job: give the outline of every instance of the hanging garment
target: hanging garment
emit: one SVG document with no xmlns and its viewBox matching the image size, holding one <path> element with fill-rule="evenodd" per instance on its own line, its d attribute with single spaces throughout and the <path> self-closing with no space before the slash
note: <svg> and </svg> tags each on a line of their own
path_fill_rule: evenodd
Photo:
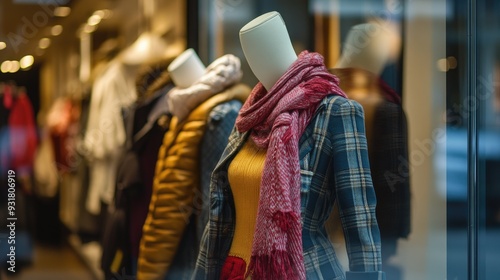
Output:
<svg viewBox="0 0 500 280">
<path fill-rule="evenodd" d="M 35 194 L 41 197 L 50 198 L 55 197 L 58 191 L 58 184 L 59 176 L 57 168 L 55 163 L 54 150 L 52 142 L 47 132 L 42 132 L 41 142 L 36 154 L 34 161 L 35 192 Z"/>
<path fill-rule="evenodd" d="M 90 168 L 90 183 L 86 206 L 89 212 L 97 215 L 100 211 L 101 201 L 109 205 L 113 199 L 117 165 L 125 143 L 126 137 L 123 121 L 122 108 L 128 107 L 135 101 L 136 97 L 133 81 L 129 76 L 124 65 L 117 61 L 113 61 L 99 78 L 93 84 L 89 116 L 84 140 L 83 144 L 86 151 L 86 156 L 91 163 Z"/>
<path fill-rule="evenodd" d="M 86 203 L 88 196 L 90 184 L 90 164 L 87 157 L 84 157 L 85 153 L 82 153 L 83 143 L 80 139 L 84 139 L 88 122 L 88 119 L 90 111 L 90 88 L 81 100 L 79 106 L 81 110 L 80 113 L 80 117 L 78 123 L 79 130 L 78 132 L 76 150 L 78 155 L 79 163 L 77 166 L 77 173 L 76 177 L 80 178 L 81 188 L 80 193 L 78 196 L 78 200 L 75 202 L 78 206 L 79 211 L 78 220 L 78 232 L 82 235 L 89 237 L 93 240 L 98 240 L 98 236 L 102 233 L 102 227 L 98 216 L 89 212 L 86 206 Z"/>
<path fill-rule="evenodd" d="M 16 241 L 16 263 L 15 270 L 20 270 L 23 266 L 31 263 L 33 256 L 33 245 L 31 231 L 33 224 L 33 197 L 29 194 L 32 190 L 31 177 L 33 169 L 34 157 L 37 147 L 38 141 L 33 108 L 28 96 L 25 92 L 10 85 L 5 85 L 1 96 L 0 113 L 0 170 L 2 173 L 0 192 L 1 197 L 7 198 L 10 185 L 7 176 L 7 172 L 11 170 L 10 174 L 14 175 L 15 183 L 15 195 L 16 199 L 15 214 L 18 219 L 15 223 Z M 8 242 L 0 242 L 0 267 L 10 267 L 8 264 L 9 257 L 6 255 L 10 252 Z M 0 220 L 8 221 L 7 199 L 0 200 L 0 208 L 5 210 L 0 211 Z M 9 228 L 5 227 L 0 229 L 0 235 L 7 236 Z"/>
<path fill-rule="evenodd" d="M 148 216 L 144 225 L 140 248 L 137 277 L 142 280 L 151 279 L 161 279 L 165 276 L 169 279 L 188 279 L 193 269 L 197 251 L 195 214 L 200 208 L 199 204 L 193 204 L 193 200 L 199 191 L 200 179 L 199 165 L 201 164 L 200 153 L 200 144 L 208 124 L 217 126 L 217 121 L 209 118 L 210 114 L 219 106 L 232 101 L 244 102 L 250 90 L 247 86 L 237 84 L 219 93 L 214 92 L 213 96 L 199 105 L 181 122 L 175 115 L 171 123 L 169 130 L 165 135 L 158 157 L 151 201 Z M 219 113 L 215 113 L 211 116 L 223 116 Z M 219 107 L 221 113 L 225 109 Z M 238 108 L 230 104 L 231 108 Z M 236 116 L 232 111 L 231 115 Z"/>
<path fill-rule="evenodd" d="M 12 104 L 10 93 L 5 93 L 0 96 L 0 170 L 4 175 L 6 171 L 7 172 L 10 167 L 11 157 L 11 153 L 9 131 L 9 127 L 8 122 Z M 7 180 L 3 178 L 1 180 Z M 6 185 L 5 183 L 1 185 Z"/>
<path fill-rule="evenodd" d="M 108 212 L 103 239 L 103 254 L 101 260 L 101 267 L 105 273 L 106 278 L 112 278 L 113 273 L 118 273 L 124 270 L 133 275 L 134 260 L 137 260 L 142 229 L 147 214 L 151 193 L 155 165 L 164 134 L 167 130 L 169 122 L 168 107 L 165 101 L 168 92 L 174 85 L 169 84 L 150 98 L 138 102 L 128 109 L 129 113 L 125 117 L 127 140 L 126 149 L 118 165 L 116 185 L 116 193 L 113 205 Z"/>
<path fill-rule="evenodd" d="M 33 168 L 34 158 L 38 143 L 38 139 L 33 108 L 28 97 L 25 92 L 20 92 L 12 106 L 8 122 L 10 133 L 11 155 L 12 155 L 11 162 L 11 168 L 17 170 L 18 173 L 31 174 Z"/>
</svg>

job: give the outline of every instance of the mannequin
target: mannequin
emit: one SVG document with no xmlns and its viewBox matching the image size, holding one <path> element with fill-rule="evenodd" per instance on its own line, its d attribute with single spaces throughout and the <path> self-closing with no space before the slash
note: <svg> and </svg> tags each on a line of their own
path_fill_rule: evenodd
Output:
<svg viewBox="0 0 500 280">
<path fill-rule="evenodd" d="M 381 25 L 373 23 L 366 23 L 353 26 L 347 36 L 342 55 L 334 68 L 360 68 L 369 71 L 379 76 L 389 57 L 390 41 L 387 33 Z"/>
<path fill-rule="evenodd" d="M 279 13 L 275 12 L 269 12 L 258 17 L 247 24 L 240 30 L 240 40 L 243 51 L 252 71 L 268 91 L 297 58 L 290 39 L 284 22 Z M 264 40 L 261 38 L 267 38 Z"/>
<path fill-rule="evenodd" d="M 252 70 L 261 83 L 256 86 L 241 111 L 226 149 L 212 175 L 210 218 L 204 233 L 195 271 L 192 279 L 259 279 L 263 278 L 290 279 L 347 279 L 383 279 L 380 260 L 379 234 L 374 215 L 375 203 L 372 199 L 374 194 L 367 166 L 361 167 L 367 160 L 367 151 L 359 146 L 353 149 L 341 149 L 351 140 L 364 146 L 363 114 L 359 105 L 334 92 L 325 94 L 319 102 L 305 109 L 292 109 L 307 115 L 308 108 L 316 108 L 302 134 L 290 136 L 298 142 L 300 173 L 299 232 L 300 262 L 296 262 L 294 231 L 289 230 L 297 224 L 294 219 L 287 220 L 288 224 L 281 229 L 288 238 L 285 247 L 275 247 L 272 238 L 277 233 L 281 241 L 283 234 L 279 229 L 275 233 L 274 220 L 270 221 L 270 228 L 258 226 L 259 220 L 273 218 L 281 228 L 283 215 L 293 216 L 293 211 L 260 212 L 266 202 L 265 188 L 270 188 L 265 178 L 269 179 L 269 167 L 288 170 L 286 165 L 275 166 L 267 155 L 276 155 L 282 150 L 286 160 L 291 146 L 278 150 L 270 144 L 267 148 L 265 162 L 262 168 L 261 150 L 256 150 L 253 146 L 262 149 L 257 143 L 252 130 L 259 129 L 258 125 L 243 131 L 240 126 L 244 122 L 248 107 L 274 107 L 276 100 L 272 95 L 279 96 L 277 102 L 287 108 L 288 104 L 315 94 L 307 91 L 321 84 L 335 78 L 327 73 L 322 59 L 322 66 L 308 68 L 316 62 L 306 60 L 320 55 L 304 52 L 298 57 L 294 51 L 285 24 L 278 12 L 270 12 L 254 19 L 239 31 L 242 48 Z M 324 223 L 336 198 L 342 203 L 343 209 L 343 227 L 349 233 L 350 271 L 344 274 L 335 255 L 332 244 L 327 240 Z M 250 264 L 236 251 L 234 243 L 244 240 L 238 237 L 239 228 L 254 221 L 240 219 L 239 211 L 248 211 L 249 208 L 257 214 Z M 364 160 L 346 168 L 353 170 L 350 176 L 343 177 L 342 170 L 334 169 L 348 163 L 340 160 L 351 156 L 342 154 L 352 152 Z M 261 194 L 256 201 L 248 202 L 255 197 L 237 197 L 243 195 L 239 188 L 255 187 Z M 276 195 L 286 197 L 287 182 L 294 186 L 297 180 L 279 182 L 284 192 Z M 271 111 L 260 124 L 268 125 L 267 118 L 274 113 L 285 116 L 289 111 Z M 306 95 L 293 95 L 302 90 L 280 91 L 289 88 L 288 84 L 294 84 L 291 89 L 302 88 Z M 271 203 L 271 209 L 290 202 L 275 199 L 278 203 Z M 255 181 L 255 174 L 263 177 L 260 185 L 254 186 L 251 181 Z M 270 237 L 263 237 L 267 242 L 260 242 L 259 234 L 267 232 Z M 355 131 L 349 131 L 354 128 L 342 125 L 353 122 L 357 124 Z M 246 165 L 255 169 L 243 172 L 238 169 Z M 259 255 L 260 245 L 271 253 Z M 359 248 L 373 248 L 372 252 L 358 252 Z M 367 229 L 362 217 L 367 217 L 371 226 Z M 360 189 L 368 196 L 363 199 L 358 198 Z M 315 74 L 304 74 L 298 65 Z M 360 255 L 370 255 L 369 259 L 359 260 Z M 295 132 L 291 125 L 285 136 Z M 242 200 L 254 206 L 239 205 Z M 272 105 L 264 104 L 262 100 L 271 101 Z M 332 135 L 346 135 L 345 139 Z M 267 92 L 261 94 L 261 85 Z M 290 186 L 289 193 L 297 191 Z M 235 261 L 239 256 L 244 262 Z M 312 77 L 302 81 L 300 77 Z M 273 247 L 267 245 L 270 239 Z M 299 271 L 302 264 L 305 271 Z M 293 171 L 287 176 L 294 177 Z"/>
<path fill-rule="evenodd" d="M 151 63 L 167 58 L 168 53 L 164 50 L 169 50 L 169 45 L 164 39 L 157 35 L 153 33 L 149 32 L 143 32 L 137 39 L 137 40 L 124 50 L 119 56 L 121 61 L 126 64 L 131 65 L 139 65 L 147 63 Z"/>
<path fill-rule="evenodd" d="M 409 180 L 408 176 L 393 185 L 387 177 L 387 172 L 398 174 L 398 169 L 400 157 L 408 159 L 406 119 L 398 97 L 388 86 L 383 86 L 379 76 L 393 54 L 391 52 L 394 33 L 385 26 L 373 23 L 367 23 L 353 26 L 347 36 L 342 55 L 335 67 L 329 71 L 341 80 L 341 87 L 348 96 L 362 105 L 365 113 L 366 132 L 373 182 L 377 197 L 377 218 L 381 232 L 382 244 L 382 259 L 384 263 L 384 270 L 387 274 L 387 279 L 401 279 L 400 271 L 390 268 L 386 262 L 395 252 L 397 239 L 407 237 L 409 233 L 410 213 L 409 207 L 410 203 Z M 334 243 L 343 244 L 342 230 L 338 225 L 339 218 L 337 208 L 327 223 L 330 233 L 330 237 Z"/>
<path fill-rule="evenodd" d="M 180 280 L 189 279 L 194 268 L 200 236 L 199 227 L 203 228 L 208 218 L 208 203 L 205 199 L 211 174 L 206 171 L 207 167 L 213 169 L 222 152 L 220 145 L 225 146 L 231 129 L 241 105 L 248 95 L 250 88 L 238 83 L 241 78 L 240 62 L 236 57 L 229 55 L 223 56 L 205 68 L 193 49 L 188 49 L 176 58 L 167 68 L 175 87 L 166 94 L 167 101 L 164 105 L 172 115 L 168 131 L 164 136 L 158 155 L 153 183 L 153 191 L 147 217 L 144 224 L 139 254 L 137 280 L 170 279 Z"/>
<path fill-rule="evenodd" d="M 379 90 L 378 79 L 389 57 L 389 40 L 381 25 L 370 23 L 356 25 L 352 27 L 347 36 L 343 51 L 332 73 L 339 77 L 342 89 L 349 95 L 349 98 L 354 99 L 362 105 L 365 111 L 365 116 L 367 137 L 371 139 L 373 125 L 369 123 L 373 120 L 374 109 L 384 100 L 381 94 L 378 94 Z M 346 68 L 352 69 L 352 71 L 337 70 L 335 69 L 344 69 Z"/>
<path fill-rule="evenodd" d="M 175 59 L 168 67 L 168 71 L 172 80 L 176 86 L 182 88 L 186 88 L 190 86 L 203 76 L 206 67 L 205 67 L 196 53 L 192 48 L 186 50 Z"/>
</svg>

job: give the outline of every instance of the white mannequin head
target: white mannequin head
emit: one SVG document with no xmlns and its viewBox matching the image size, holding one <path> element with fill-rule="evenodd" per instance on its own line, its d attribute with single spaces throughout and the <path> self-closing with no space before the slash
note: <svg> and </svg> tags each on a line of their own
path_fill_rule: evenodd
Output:
<svg viewBox="0 0 500 280">
<path fill-rule="evenodd" d="M 284 22 L 281 16 L 278 12 L 269 12 L 258 17 L 246 24 L 240 31 L 240 40 L 244 54 L 254 74 L 268 91 L 270 90 L 277 81 L 297 58 Z"/>
<path fill-rule="evenodd" d="M 352 27 L 347 36 L 341 57 L 334 68 L 360 68 L 379 75 L 389 59 L 391 41 L 387 32 L 382 25 L 374 23 L 366 23 L 364 24 L 356 25 Z"/>
<path fill-rule="evenodd" d="M 201 78 L 205 72 L 206 67 L 205 67 L 196 53 L 191 47 L 185 51 L 176 58 L 168 67 L 168 71 L 174 84 L 180 88 L 186 88 L 190 86 L 195 82 Z"/>
</svg>

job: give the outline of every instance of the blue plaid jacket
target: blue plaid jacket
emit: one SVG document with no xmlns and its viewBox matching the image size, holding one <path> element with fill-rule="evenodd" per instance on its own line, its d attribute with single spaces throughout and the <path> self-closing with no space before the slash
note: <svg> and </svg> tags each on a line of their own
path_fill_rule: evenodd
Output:
<svg viewBox="0 0 500 280">
<path fill-rule="evenodd" d="M 357 102 L 333 95 L 325 98 L 320 104 L 315 115 L 298 142 L 301 171 L 301 212 L 303 227 L 302 235 L 304 258 L 307 279 L 385 280 L 385 274 L 381 271 L 380 236 L 375 214 L 376 198 L 372 184 L 365 133 L 363 109 Z M 212 175 L 210 190 L 210 206 L 209 221 L 204 231 L 196 266 L 192 279 L 219 280 L 221 269 L 227 256 L 231 245 L 235 227 L 235 211 L 234 202 L 227 175 L 229 164 L 248 138 L 248 133 L 240 133 L 234 128 L 226 148 Z M 346 239 L 350 271 L 344 273 L 328 238 L 324 225 L 336 200 L 339 206 L 340 215 Z"/>
</svg>

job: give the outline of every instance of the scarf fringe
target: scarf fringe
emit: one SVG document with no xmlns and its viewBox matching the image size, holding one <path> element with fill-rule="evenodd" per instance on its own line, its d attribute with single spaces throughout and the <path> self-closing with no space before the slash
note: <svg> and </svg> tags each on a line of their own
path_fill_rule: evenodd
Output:
<svg viewBox="0 0 500 280">
<path fill-rule="evenodd" d="M 301 279 L 293 266 L 293 262 L 291 252 L 278 250 L 273 250 L 269 256 L 267 255 L 252 256 L 246 277 L 251 274 L 253 279 L 263 280 L 267 279 L 274 280 L 284 279 L 289 280 Z M 273 221 L 278 225 L 280 229 L 289 234 L 293 234 L 290 231 L 292 227 L 298 223 L 300 224 L 300 217 L 293 212 L 286 212 L 278 211 L 273 216 Z"/>
<path fill-rule="evenodd" d="M 261 280 L 297 280 L 301 278 L 295 273 L 295 269 L 291 265 L 291 256 L 288 252 L 284 251 L 276 251 L 271 252 L 271 256 L 265 255 L 256 256 L 252 256 L 248 270 L 247 275 L 245 275 L 245 280 L 250 274 L 252 277 L 252 279 Z"/>
</svg>

